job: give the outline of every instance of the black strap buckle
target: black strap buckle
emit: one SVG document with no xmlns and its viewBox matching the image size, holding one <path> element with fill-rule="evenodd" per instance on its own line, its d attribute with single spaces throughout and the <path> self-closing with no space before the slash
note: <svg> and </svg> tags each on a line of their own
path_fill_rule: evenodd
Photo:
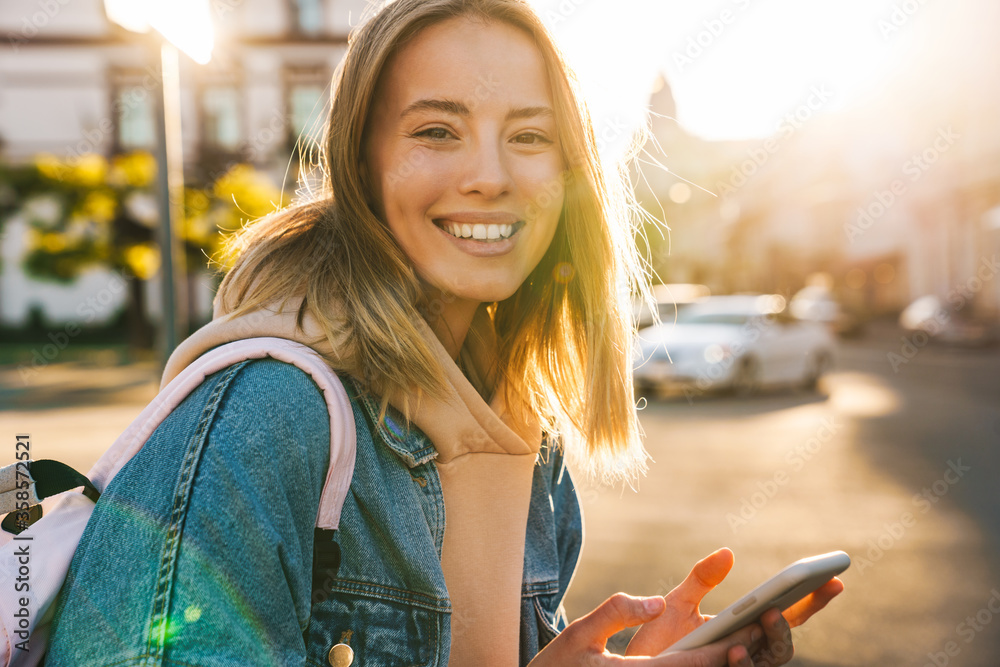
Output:
<svg viewBox="0 0 1000 667">
<path fill-rule="evenodd" d="M 82 486 L 84 495 L 96 503 L 101 494 L 87 477 L 66 464 L 52 460 L 28 461 L 28 469 L 35 486 L 35 493 L 40 500 Z M 5 516 L 0 525 L 4 531 L 17 535 L 24 531 L 42 517 L 42 507 L 37 505 L 11 512 Z"/>
<path fill-rule="evenodd" d="M 312 588 L 313 592 L 312 599 L 314 603 L 326 599 L 332 591 L 332 584 L 336 577 L 341 560 L 341 553 L 339 545 L 335 539 L 336 530 L 316 528 L 314 534 L 314 554 Z"/>
</svg>

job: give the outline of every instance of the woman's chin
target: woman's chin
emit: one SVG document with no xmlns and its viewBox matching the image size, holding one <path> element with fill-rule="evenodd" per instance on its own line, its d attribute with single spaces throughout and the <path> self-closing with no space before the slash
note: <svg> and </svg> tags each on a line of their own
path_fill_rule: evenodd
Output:
<svg viewBox="0 0 1000 667">
<path fill-rule="evenodd" d="M 519 284 L 501 285 L 493 285 L 478 287 L 465 286 L 455 293 L 458 298 L 481 303 L 490 303 L 503 301 L 511 297 L 518 290 Z"/>
<path fill-rule="evenodd" d="M 442 298 L 447 302 L 462 301 L 480 303 L 491 303 L 504 300 L 512 296 L 517 290 L 523 281 L 514 277 L 495 280 L 470 280 L 470 272 L 460 275 L 437 276 L 437 279 L 428 280 L 426 276 L 420 278 L 428 298 Z"/>
</svg>

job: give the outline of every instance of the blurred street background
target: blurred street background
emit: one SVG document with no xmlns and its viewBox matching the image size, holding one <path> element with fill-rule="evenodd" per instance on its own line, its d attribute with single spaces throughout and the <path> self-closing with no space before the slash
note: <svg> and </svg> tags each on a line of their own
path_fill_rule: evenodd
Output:
<svg viewBox="0 0 1000 667">
<path fill-rule="evenodd" d="M 644 595 L 669 592 L 699 558 L 724 545 L 736 551 L 735 570 L 703 608 L 715 613 L 754 584 L 798 558 L 841 548 L 853 556 L 845 594 L 796 634 L 796 666 L 998 667 L 1000 661 L 1000 441 L 1000 5 L 992 0 L 842 0 L 833 4 L 798 0 L 534 0 L 581 81 L 603 160 L 612 168 L 624 158 L 645 225 L 636 240 L 654 269 L 660 325 L 638 305 L 640 417 L 653 463 L 637 490 L 601 488 L 577 479 L 586 520 L 585 550 L 566 604 L 573 619 L 619 590 Z M 163 357 L 177 341 L 209 320 L 225 233 L 290 202 L 309 182 L 308 168 L 328 106 L 330 82 L 352 30 L 368 12 L 365 0 L 177 0 L 142 18 L 129 0 L 5 0 L 0 7 L 0 435 L 13 444 L 14 434 L 31 434 L 33 458 L 57 458 L 85 471 L 155 394 Z M 624 650 L 626 631 L 610 647 Z"/>
</svg>

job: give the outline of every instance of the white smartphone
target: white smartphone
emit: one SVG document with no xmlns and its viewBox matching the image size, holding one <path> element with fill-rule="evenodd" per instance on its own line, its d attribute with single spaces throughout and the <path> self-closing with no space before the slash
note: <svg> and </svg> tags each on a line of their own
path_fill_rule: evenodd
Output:
<svg viewBox="0 0 1000 667">
<path fill-rule="evenodd" d="M 851 562 L 849 555 L 841 550 L 799 560 L 788 566 L 711 619 L 685 636 L 661 654 L 698 648 L 717 641 L 758 620 L 762 613 L 771 608 L 776 607 L 783 611 L 848 568 Z"/>
</svg>

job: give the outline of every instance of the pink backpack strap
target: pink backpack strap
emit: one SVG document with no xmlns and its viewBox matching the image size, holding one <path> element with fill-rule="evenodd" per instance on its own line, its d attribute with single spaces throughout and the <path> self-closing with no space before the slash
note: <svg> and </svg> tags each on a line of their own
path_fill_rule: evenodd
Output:
<svg viewBox="0 0 1000 667">
<path fill-rule="evenodd" d="M 281 338 L 260 337 L 240 340 L 214 348 L 196 360 L 162 389 L 105 453 L 87 475 L 99 491 L 103 492 L 112 478 L 141 448 L 155 430 L 182 401 L 211 374 L 241 361 L 268 357 L 294 365 L 309 374 L 322 391 L 328 407 L 331 437 L 330 462 L 320 501 L 315 527 L 333 530 L 338 527 L 342 507 L 347 495 L 354 469 L 356 452 L 356 435 L 353 413 L 345 388 L 338 377 L 318 353 L 301 343 Z"/>
</svg>

